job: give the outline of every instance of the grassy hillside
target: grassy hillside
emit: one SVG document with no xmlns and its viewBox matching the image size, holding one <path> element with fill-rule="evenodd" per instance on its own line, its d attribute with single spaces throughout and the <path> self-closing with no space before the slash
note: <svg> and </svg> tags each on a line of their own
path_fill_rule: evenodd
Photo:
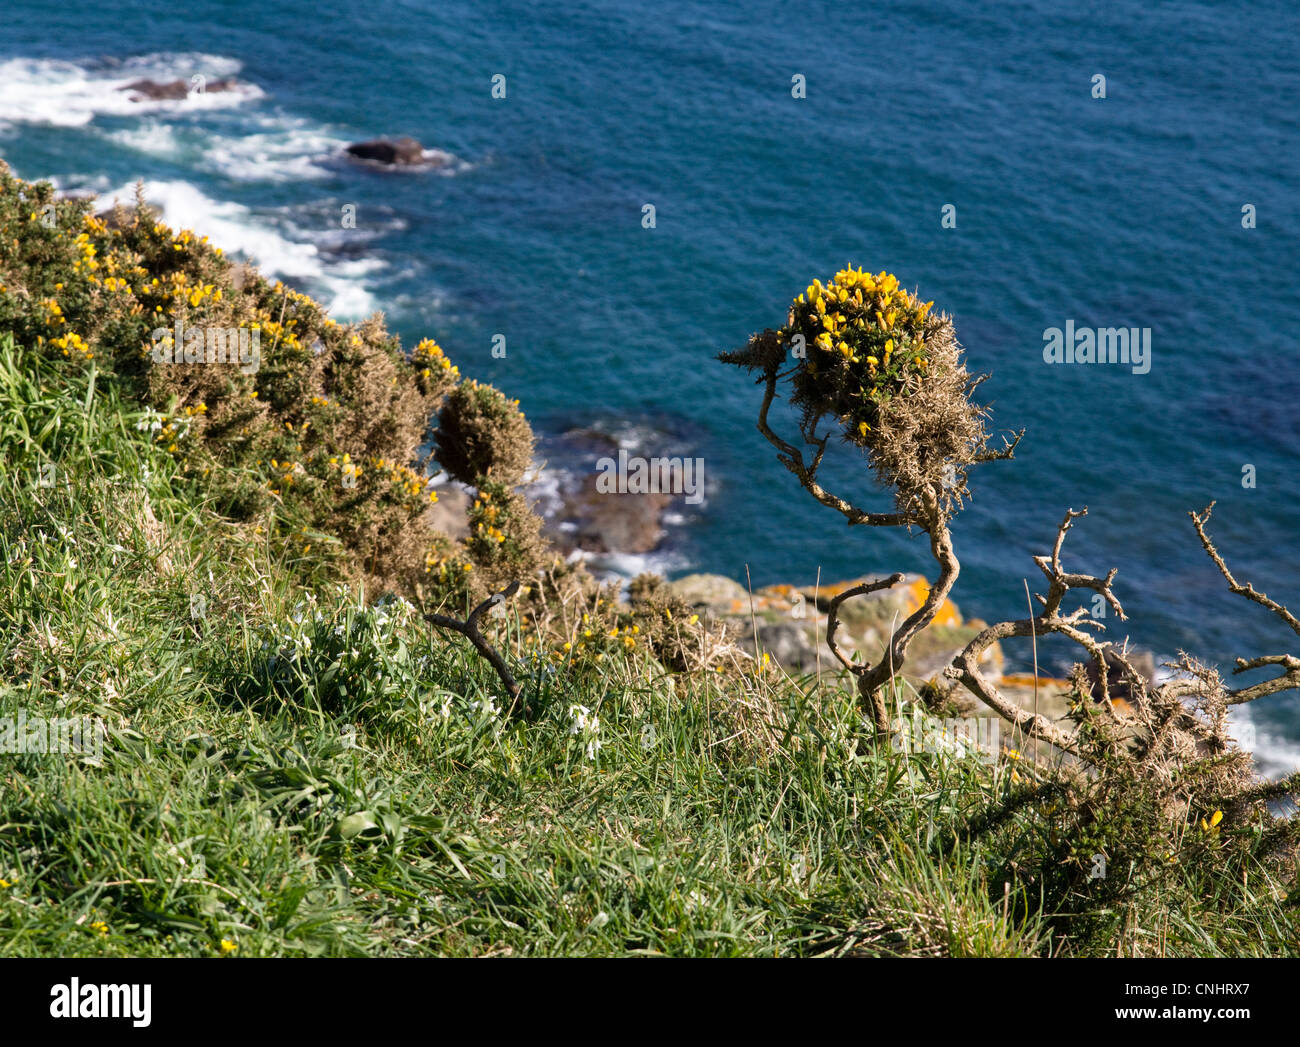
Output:
<svg viewBox="0 0 1300 1047">
<path fill-rule="evenodd" d="M 491 627 L 535 711 L 529 720 L 505 717 L 500 680 L 458 635 L 431 630 L 400 584 L 447 601 L 474 591 L 456 576 L 515 572 L 535 533 L 509 486 L 532 440 L 512 400 L 460 378 L 430 342 L 409 361 L 377 323 L 339 331 L 311 301 L 235 271 L 193 237 L 137 220 L 117 233 L 5 175 L 0 211 L 0 750 L 20 720 L 103 723 L 100 743 L 80 752 L 0 752 L 0 955 L 1117 955 L 1255 955 L 1297 952 L 1297 918 L 1292 828 L 1266 817 L 1258 798 L 1218 811 L 1212 790 L 1177 817 L 1134 776 L 1104 765 L 1088 777 L 1005 753 L 994 764 L 942 748 L 908 754 L 866 743 L 856 696 L 833 678 L 794 680 L 730 653 L 680 606 L 650 602 L 630 611 L 579 580 L 563 590 L 552 572 Z M 228 310 L 208 322 L 279 324 L 259 372 L 153 373 L 142 361 L 150 327 L 201 308 Z M 472 536 L 457 550 L 418 530 L 424 492 L 411 457 L 443 395 L 440 437 L 449 470 L 480 481 Z M 356 487 L 337 483 L 343 454 L 370 478 Z M 284 336 L 291 306 L 312 338 Z M 189 289 L 162 297 L 156 280 Z"/>
<path fill-rule="evenodd" d="M 586 675 L 541 668 L 532 680 L 543 711 L 534 724 L 502 725 L 498 683 L 463 643 L 434 636 L 401 600 L 365 607 L 357 593 L 303 582 L 261 542 L 196 500 L 172 459 L 139 426 L 146 417 L 83 372 L 71 378 L 6 340 L 0 370 L 0 583 L 0 716 L 94 716 L 108 724 L 102 755 L 0 755 L 0 953 L 25 955 L 574 954 L 775 955 L 837 952 L 981 955 L 1076 953 L 1256 954 L 1295 951 L 1296 918 L 1277 872 L 1183 855 L 1162 881 L 1117 903 L 1064 897 L 1066 915 L 1045 911 L 1030 840 L 1052 817 L 1030 803 L 1014 758 L 989 767 L 968 756 L 855 751 L 851 697 L 774 680 L 742 699 L 774 708 L 744 710 L 708 675 L 674 677 L 634 650 Z M 998 829 L 975 836 L 971 827 L 1021 796 Z"/>
</svg>

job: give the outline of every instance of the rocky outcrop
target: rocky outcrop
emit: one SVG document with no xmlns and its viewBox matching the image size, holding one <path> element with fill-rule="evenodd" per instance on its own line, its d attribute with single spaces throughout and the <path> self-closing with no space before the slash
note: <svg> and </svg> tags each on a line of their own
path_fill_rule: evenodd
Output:
<svg viewBox="0 0 1300 1047">
<path fill-rule="evenodd" d="M 191 84 L 183 79 L 163 83 L 149 79 L 140 79 L 117 89 L 132 92 L 130 100 L 134 102 L 149 101 L 184 100 L 191 92 Z M 218 93 L 234 89 L 238 82 L 231 77 L 203 82 L 202 93 Z"/>
<path fill-rule="evenodd" d="M 690 574 L 668 584 L 671 591 L 688 604 L 702 611 L 707 611 L 711 608 L 727 608 L 743 606 L 749 595 L 744 587 L 726 576 L 707 574 Z"/>
<path fill-rule="evenodd" d="M 429 515 L 430 526 L 454 540 L 461 540 L 469 535 L 468 512 L 471 500 L 469 493 L 460 485 L 448 483 L 437 488 L 438 501 L 430 506 Z"/>
<path fill-rule="evenodd" d="M 420 142 L 410 137 L 403 137 L 395 140 L 379 139 L 350 144 L 345 148 L 345 152 L 353 158 L 386 166 L 436 166 L 443 162 L 437 153 L 431 154 L 426 151 Z"/>
<path fill-rule="evenodd" d="M 595 428 L 580 428 L 567 431 L 557 438 L 555 448 L 565 460 L 582 463 L 586 469 L 558 472 L 559 487 L 543 508 L 544 536 L 565 555 L 577 551 L 594 554 L 621 553 L 639 554 L 651 552 L 660 546 L 665 534 L 664 515 L 681 497 L 665 493 L 603 493 L 597 490 L 597 475 L 589 471 L 590 464 L 604 457 L 616 457 L 621 445 L 616 437 Z"/>
<path fill-rule="evenodd" d="M 755 644 L 790 672 L 808 672 L 839 665 L 825 643 L 826 614 L 834 597 L 851 586 L 878 579 L 874 576 L 818 586 L 775 585 L 756 590 L 752 596 L 731 580 L 696 574 L 669 584 L 671 590 L 702 612 L 731 623 L 738 642 L 754 650 Z M 923 604 L 929 585 L 920 575 L 907 575 L 899 585 L 845 601 L 840 607 L 837 643 L 848 657 L 872 663 L 884 655 L 887 638 L 895 627 Z M 984 623 L 967 623 L 950 599 L 942 605 L 933 623 L 912 644 L 903 674 L 920 683 L 937 675 L 979 630 Z M 988 652 L 987 658 L 1000 661 L 1000 651 L 994 646 Z"/>
<path fill-rule="evenodd" d="M 773 585 L 751 592 L 727 576 L 697 573 L 664 584 L 667 590 L 706 617 L 722 622 L 735 643 L 757 655 L 766 654 L 789 674 L 842 671 L 824 640 L 830 601 L 844 590 L 877 575 L 818 586 Z M 597 494 L 592 484 L 563 494 L 546 514 L 546 534 L 561 551 L 640 552 L 654 548 L 662 531 L 661 515 L 671 499 L 645 495 Z M 952 600 L 945 600 L 931 625 L 914 638 L 900 675 L 918 689 L 935 682 L 947 691 L 943 715 L 983 717 L 996 715 L 961 687 L 945 687 L 944 669 L 987 623 L 965 618 Z M 854 661 L 873 663 L 881 657 L 893 629 L 923 604 L 930 586 L 925 577 L 912 574 L 894 587 L 847 600 L 840 606 L 837 644 Z M 1055 721 L 1066 716 L 1072 684 L 1067 680 L 1028 673 L 1004 673 L 1001 647 L 994 643 L 985 653 L 982 668 L 1008 698 Z M 458 484 L 439 488 L 438 528 L 457 538 L 466 534 L 465 513 L 469 499 Z M 1116 707 L 1123 708 L 1117 673 L 1110 674 Z M 603 449 L 606 437 L 592 433 L 593 449 Z"/>
<path fill-rule="evenodd" d="M 109 229 L 119 229 L 130 225 L 134 222 L 138 209 L 135 204 L 121 206 L 120 212 L 116 206 L 108 208 L 96 213 L 95 217 L 104 222 Z M 154 222 L 160 218 L 161 212 L 159 208 L 146 205 L 144 217 L 146 221 Z"/>
<path fill-rule="evenodd" d="M 662 516 L 674 499 L 668 494 L 609 494 L 596 491 L 596 477 L 586 477 L 578 490 L 565 496 L 561 508 L 549 522 L 555 525 L 553 538 L 563 551 L 579 550 L 591 553 L 647 553 L 659 546 L 663 533 Z"/>
<path fill-rule="evenodd" d="M 735 641 L 752 652 L 763 652 L 793 675 L 842 669 L 824 641 L 830 600 L 845 589 L 878 576 L 872 576 L 818 586 L 772 585 L 751 593 L 730 578 L 696 573 L 667 584 L 669 590 L 703 614 L 724 622 Z M 894 628 L 922 605 L 930 588 L 926 578 L 909 574 L 896 586 L 847 600 L 840 606 L 836 642 L 847 656 L 859 662 L 875 662 L 885 653 L 886 643 Z M 945 600 L 931 625 L 914 638 L 900 675 L 919 689 L 929 682 L 944 683 L 943 671 L 986 623 L 965 617 L 951 600 Z M 986 672 L 1011 699 L 1052 719 L 1065 716 L 1070 681 L 1029 674 L 1004 674 L 1002 649 L 995 644 L 987 650 L 982 664 Z M 969 717 L 994 714 L 961 688 L 950 691 L 949 706 L 953 712 Z"/>
</svg>

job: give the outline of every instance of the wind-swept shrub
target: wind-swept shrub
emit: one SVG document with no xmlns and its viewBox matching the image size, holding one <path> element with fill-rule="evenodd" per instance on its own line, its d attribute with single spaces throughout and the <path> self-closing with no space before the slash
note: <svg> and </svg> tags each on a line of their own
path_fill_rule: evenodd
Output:
<svg viewBox="0 0 1300 1047">
<path fill-rule="evenodd" d="M 899 583 L 902 575 L 852 588 L 836 596 L 828 611 L 827 644 L 844 666 L 857 677 L 860 697 L 879 735 L 889 734 L 890 720 L 884 697 L 885 684 L 903 667 L 909 642 L 936 617 L 960 570 L 947 525 L 968 494 L 967 470 L 978 462 L 1011 457 L 1018 438 L 991 452 L 983 420 L 987 410 L 970 398 L 979 381 L 966 373 L 950 317 L 931 314 L 932 304 L 902 289 L 895 275 L 844 268 L 825 287 L 817 280 L 792 302 L 786 327 L 753 335 L 744 349 L 720 354 L 720 360 L 758 373 L 765 390 L 757 427 L 778 452 L 777 456 L 814 498 L 844 515 L 850 525 L 915 527 L 927 533 L 940 572 L 921 607 L 896 628 L 876 665 L 853 664 L 834 643 L 839 607 L 847 599 Z M 835 427 L 842 439 L 862 450 L 881 485 L 893 490 L 894 512 L 871 512 L 822 487 L 816 478 Z M 800 433 L 810 456 L 774 432 L 768 416 L 782 379 L 789 379 L 791 403 L 800 410 Z M 831 423 L 820 436 L 817 429 L 827 417 Z"/>
<path fill-rule="evenodd" d="M 430 564 L 448 584 L 458 585 L 466 602 L 477 602 L 512 581 L 531 580 L 545 561 L 545 545 L 540 535 L 540 520 L 517 490 L 533 457 L 535 437 L 517 402 L 492 387 L 468 379 L 452 390 L 440 412 L 435 437 L 435 458 L 451 477 L 475 489 L 469 516 L 469 533 L 463 545 L 473 569 L 466 571 L 464 562 L 446 554 Z"/>
<path fill-rule="evenodd" d="M 1062 563 L 1063 539 L 1084 511 L 1067 511 L 1050 553 L 1033 558 L 1047 581 L 1029 618 L 987 625 L 958 653 L 928 700 L 941 706 L 959 683 L 1028 739 L 1046 743 L 1050 758 L 1042 761 L 1012 750 L 1014 789 L 997 805 L 951 836 L 947 848 L 1006 830 L 1005 865 L 997 877 L 1025 916 L 1036 909 L 1050 913 L 1049 927 L 1079 943 L 1123 939 L 1124 912 L 1158 901 L 1164 889 L 1184 897 L 1211 889 L 1224 872 L 1244 885 L 1257 869 L 1294 879 L 1300 847 L 1300 819 L 1270 806 L 1300 795 L 1300 772 L 1276 783 L 1262 782 L 1228 731 L 1229 707 L 1300 686 L 1300 658 L 1286 653 L 1237 660 L 1234 673 L 1273 668 L 1273 677 L 1231 690 L 1215 670 L 1183 653 L 1170 680 L 1156 686 L 1133 663 L 1126 647 L 1103 641 L 1104 624 L 1087 605 L 1068 606 L 1072 592 L 1103 600 L 1121 621 L 1126 615 L 1113 587 L 1115 569 L 1102 577 L 1067 570 Z M 846 599 L 899 583 L 902 574 L 856 586 L 836 596 L 828 609 L 827 644 L 858 681 L 859 699 L 880 737 L 891 730 L 881 691 L 905 659 L 908 643 L 932 618 L 960 572 L 948 524 L 967 494 L 966 469 L 977 462 L 1011 457 L 1022 433 L 995 452 L 987 449 L 983 407 L 975 403 L 950 320 L 899 289 L 894 277 L 845 269 L 824 287 L 816 281 L 790 308 L 788 327 L 755 335 L 743 350 L 722 354 L 722 360 L 759 372 L 765 390 L 757 426 L 807 491 L 855 525 L 916 527 L 927 533 L 939 572 L 923 606 L 896 629 L 880 662 L 871 667 L 850 662 L 835 644 L 839 605 Z M 995 642 L 1061 636 L 1080 646 L 1089 665 L 1075 665 L 1071 718 L 1057 723 L 1011 700 L 982 670 L 983 659 Z M 894 512 L 870 512 L 821 487 L 816 478 L 833 428 L 818 432 L 828 416 L 845 440 L 862 450 L 881 485 L 894 490 Z M 1300 636 L 1300 621 L 1285 606 L 1235 578 L 1206 531 L 1209 509 L 1190 515 L 1203 547 L 1234 592 L 1264 607 Z M 767 417 L 781 380 L 788 379 L 809 455 L 775 433 Z"/>
<path fill-rule="evenodd" d="M 791 305 L 787 326 L 778 334 L 783 350 L 798 347 L 791 402 L 802 410 L 801 431 L 813 443 L 818 424 L 828 416 L 839 422 L 844 439 L 865 450 L 881 485 L 894 488 L 901 511 L 923 498 L 932 485 L 938 485 L 945 503 L 959 496 L 958 478 L 986 444 L 982 410 L 967 395 L 972 382 L 964 368 L 950 317 L 931 314 L 932 304 L 903 289 L 894 275 L 845 268 L 823 287 L 817 279 Z"/>
<path fill-rule="evenodd" d="M 1300 849 L 1300 824 L 1291 805 L 1300 791 L 1300 771 L 1274 783 L 1257 776 L 1250 756 L 1229 733 L 1229 708 L 1300 685 L 1300 659 L 1286 654 L 1236 660 L 1236 674 L 1271 667 L 1281 670 L 1256 684 L 1230 689 L 1216 670 L 1183 652 L 1166 682 L 1155 684 L 1136 668 L 1126 647 L 1101 641 L 1104 626 L 1085 605 L 1067 609 L 1067 597 L 1075 590 L 1102 597 L 1121 621 L 1126 615 L 1112 587 L 1115 570 L 1102 577 L 1067 571 L 1062 564 L 1063 538 L 1085 511 L 1066 513 L 1051 553 L 1034 559 L 1049 583 L 1034 617 L 992 624 L 971 640 L 946 672 L 1028 736 L 1050 743 L 1055 758 L 1026 771 L 1021 788 L 969 830 L 974 837 L 995 830 L 1019 810 L 1032 809 L 1031 832 L 1017 838 L 1017 866 L 1003 871 L 1042 902 L 1057 929 L 1075 939 L 1123 937 L 1123 913 L 1148 901 L 1185 894 L 1189 882 L 1198 890 L 1217 875 L 1245 885 L 1258 871 L 1294 881 Z M 1059 635 L 1077 644 L 1089 656 L 1089 666 L 1075 665 L 1070 721 L 1056 724 L 1019 707 L 979 670 L 980 655 L 997 639 Z M 1190 515 L 1201 543 L 1233 591 L 1265 607 L 1300 636 L 1300 622 L 1287 608 L 1234 577 L 1206 531 L 1212 506 Z M 1122 705 L 1111 699 L 1123 691 Z"/>
</svg>

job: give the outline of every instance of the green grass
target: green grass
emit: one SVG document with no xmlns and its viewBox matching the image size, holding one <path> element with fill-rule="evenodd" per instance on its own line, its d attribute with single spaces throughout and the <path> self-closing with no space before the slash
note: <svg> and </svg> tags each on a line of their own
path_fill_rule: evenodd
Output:
<svg viewBox="0 0 1300 1047">
<path fill-rule="evenodd" d="M 500 692 L 490 670 L 458 639 L 433 634 L 404 602 L 373 604 L 291 564 L 260 535 L 223 521 L 137 426 L 143 417 L 104 387 L 0 344 L 0 717 L 101 717 L 108 727 L 102 754 L 0 754 L 0 955 L 217 955 L 319 955 L 860 955 L 1257 954 L 1296 952 L 1296 919 L 1277 871 L 1254 869 L 1247 882 L 1208 861 L 1179 867 L 1155 889 L 1055 912 L 1044 906 L 1046 871 L 1023 863 L 1042 814 L 1025 805 L 982 833 L 971 827 L 1025 791 L 1011 764 L 868 750 L 854 740 L 855 706 L 841 687 L 780 679 L 754 685 L 793 725 L 771 745 L 737 735 L 722 678 L 671 676 L 640 656 L 572 674 L 565 666 L 522 671 L 542 710 L 535 723 L 505 726 L 481 705 Z M 599 731 L 572 733 L 574 704 L 599 716 Z"/>
</svg>

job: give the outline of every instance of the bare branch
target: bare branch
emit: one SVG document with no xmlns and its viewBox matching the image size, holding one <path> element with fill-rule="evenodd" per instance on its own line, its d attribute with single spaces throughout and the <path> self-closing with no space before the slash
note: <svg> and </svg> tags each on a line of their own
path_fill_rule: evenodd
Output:
<svg viewBox="0 0 1300 1047">
<path fill-rule="evenodd" d="M 1014 440 L 1009 440 L 1003 435 L 1003 447 L 996 450 L 986 450 L 974 456 L 972 460 L 975 463 L 1004 460 L 1010 460 L 1014 458 L 1014 451 L 1025 435 L 1026 430 L 1023 428 L 1014 434 Z"/>
<path fill-rule="evenodd" d="M 1046 556 L 1036 556 L 1032 559 L 1048 579 L 1049 591 L 1046 598 L 1041 598 L 1046 610 L 1054 614 L 1059 607 L 1061 600 L 1070 589 L 1087 588 L 1102 595 L 1121 620 L 1127 620 L 1127 616 L 1111 588 L 1118 569 L 1112 568 L 1104 579 L 1084 574 L 1065 572 L 1060 563 L 1061 551 L 1066 534 L 1072 528 L 1074 520 L 1087 515 L 1087 506 L 1081 511 L 1068 510 L 1059 528 L 1050 558 Z"/>
<path fill-rule="evenodd" d="M 1206 527 L 1216 503 L 1212 502 L 1200 513 L 1188 512 L 1203 547 L 1229 585 L 1230 591 L 1268 609 L 1300 636 L 1300 620 L 1285 607 L 1254 588 L 1252 584 L 1239 582 L 1234 576 L 1208 534 Z M 1227 692 L 1227 704 L 1240 704 L 1283 691 L 1300 688 L 1300 659 L 1288 654 L 1255 657 L 1249 660 L 1237 658 L 1233 672 L 1235 674 L 1266 666 L 1280 666 L 1284 671 L 1277 676 L 1250 686 Z"/>
<path fill-rule="evenodd" d="M 1126 618 L 1122 606 L 1111 588 L 1117 572 L 1113 569 L 1103 578 L 1065 571 L 1060 562 L 1064 538 L 1075 520 L 1087 514 L 1086 506 L 1082 511 L 1068 510 L 1059 527 L 1051 554 L 1033 558 L 1049 582 L 1047 596 L 1038 596 L 1042 611 L 1035 617 L 992 624 L 974 638 L 958 656 L 947 671 L 949 677 L 960 681 L 986 704 L 1026 732 L 1067 752 L 1079 755 L 1073 738 L 1042 717 L 1031 714 L 1006 697 L 979 669 L 980 658 L 994 642 L 1012 637 L 1036 637 L 1052 633 L 1066 637 L 1086 650 L 1095 662 L 1100 699 L 1110 705 L 1108 662 L 1112 661 L 1133 681 L 1142 679 L 1124 653 L 1113 645 L 1101 642 L 1085 630 L 1104 631 L 1104 625 L 1088 616 L 1085 607 L 1063 614 L 1060 609 L 1065 595 L 1073 589 L 1087 589 L 1100 594 L 1122 620 Z"/>
<path fill-rule="evenodd" d="M 1211 515 L 1216 502 L 1211 502 L 1201 513 L 1189 512 L 1201 542 L 1206 551 L 1228 583 L 1231 591 L 1267 608 L 1275 614 L 1300 636 L 1300 621 L 1284 606 L 1271 599 L 1265 594 L 1254 589 L 1250 583 L 1240 584 L 1234 577 L 1205 530 L 1205 526 Z"/>
<path fill-rule="evenodd" d="M 1290 655 L 1281 655 L 1263 656 L 1248 660 L 1238 658 L 1233 670 L 1234 674 L 1269 665 L 1282 666 L 1285 670 L 1282 674 L 1247 687 L 1228 691 L 1227 704 L 1231 705 L 1244 703 L 1279 692 L 1300 688 L 1300 659 Z"/>
<path fill-rule="evenodd" d="M 860 677 L 859 688 L 864 697 L 880 690 L 904 665 L 908 646 L 918 633 L 931 623 L 956 582 L 961 567 L 954 551 L 950 534 L 933 489 L 927 494 L 923 508 L 926 518 L 922 523 L 931 539 L 931 553 L 940 568 L 939 576 L 930 588 L 922 605 L 895 630 L 880 661 Z"/>
<path fill-rule="evenodd" d="M 481 655 L 492 665 L 508 695 L 509 705 L 506 714 L 508 718 L 512 717 L 520 700 L 521 690 L 501 655 L 483 636 L 478 626 L 478 620 L 484 613 L 510 597 L 520 588 L 520 581 L 514 580 L 504 589 L 485 600 L 472 610 L 466 619 L 462 621 L 449 616 L 435 613 L 425 613 L 424 618 L 435 626 L 456 631 L 467 638 Z M 526 701 L 520 709 L 521 714 L 527 716 L 529 709 Z"/>
<path fill-rule="evenodd" d="M 985 651 L 995 642 L 1014 636 L 1028 637 L 1051 630 L 1044 625 L 1044 615 L 1036 618 L 1002 622 L 988 627 L 971 640 L 945 672 L 951 678 L 956 679 L 997 713 L 1020 729 L 1029 737 L 1045 741 L 1066 752 L 1077 755 L 1077 749 L 1072 738 L 1041 715 L 1036 715 L 1024 709 L 1003 694 L 980 670 L 979 663 Z"/>
<path fill-rule="evenodd" d="M 812 467 L 807 466 L 799 449 L 778 436 L 768 424 L 768 412 L 775 396 L 777 376 L 775 372 L 769 372 L 766 377 L 766 388 L 759 414 L 758 429 L 778 451 L 778 458 L 799 480 L 802 486 L 821 503 L 838 511 L 847 518 L 849 525 L 900 526 L 917 522 L 909 516 L 899 513 L 873 513 L 862 509 L 822 488 L 815 480 L 815 473 L 820 464 L 828 437 L 822 438 Z"/>
<path fill-rule="evenodd" d="M 863 665 L 856 665 L 844 656 L 834 639 L 839 624 L 838 613 L 840 605 L 851 598 L 890 588 L 904 579 L 903 573 L 895 573 L 887 578 L 857 585 L 845 590 L 837 595 L 831 600 L 827 614 L 827 624 L 826 641 L 833 654 L 848 670 L 856 675 L 862 674 L 867 668 Z"/>
</svg>

